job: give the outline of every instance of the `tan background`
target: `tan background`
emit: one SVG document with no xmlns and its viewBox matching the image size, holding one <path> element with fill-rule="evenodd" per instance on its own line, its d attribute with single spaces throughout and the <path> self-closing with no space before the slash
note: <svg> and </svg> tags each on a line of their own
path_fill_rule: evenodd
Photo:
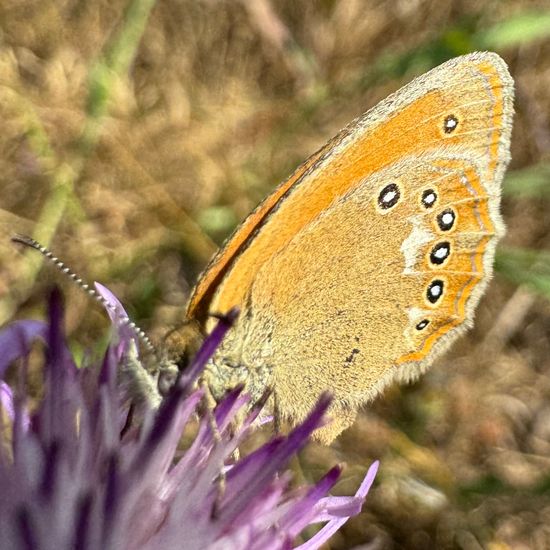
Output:
<svg viewBox="0 0 550 550">
<path fill-rule="evenodd" d="M 382 466 L 364 513 L 333 538 L 330 548 L 348 548 L 374 540 L 377 548 L 550 548 L 550 340 L 550 261 L 542 252 L 548 247 L 550 224 L 550 14 L 546 1 L 442 2 L 434 0 L 395 1 L 238 1 L 194 0 L 88 2 L 3 0 L 0 6 L 0 324 L 14 317 L 43 316 L 44 289 L 55 280 L 63 286 L 68 304 L 68 326 L 75 350 L 91 346 L 107 325 L 103 312 L 50 268 L 37 271 L 37 259 L 10 245 L 12 232 L 32 232 L 87 279 L 107 283 L 143 327 L 157 336 L 178 319 L 193 281 L 223 238 L 281 179 L 351 119 L 406 82 L 445 59 L 476 49 L 492 49 L 504 56 L 517 83 L 517 109 L 512 146 L 513 159 L 503 204 L 508 233 L 497 262 L 498 274 L 480 307 L 476 327 L 416 385 L 389 390 L 331 449 L 312 447 L 302 456 L 306 475 L 315 478 L 337 461 L 347 465 L 339 491 L 351 495 L 371 460 L 381 458 Z"/>
</svg>

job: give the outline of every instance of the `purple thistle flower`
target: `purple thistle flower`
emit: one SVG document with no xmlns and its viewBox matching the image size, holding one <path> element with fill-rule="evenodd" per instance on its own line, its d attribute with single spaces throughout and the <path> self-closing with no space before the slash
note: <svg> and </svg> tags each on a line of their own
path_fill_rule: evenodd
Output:
<svg viewBox="0 0 550 550">
<path fill-rule="evenodd" d="M 22 320 L 0 331 L 0 379 L 14 360 L 26 358 L 33 340 L 45 340 L 44 396 L 32 412 L 28 412 L 25 391 L 14 391 L 2 380 L 0 386 L 0 487 L 0 548 L 43 550 L 66 548 L 85 549 L 267 549 L 288 548 L 306 526 L 320 522 L 328 523 L 300 549 L 318 548 L 351 516 L 359 512 L 375 476 L 378 463 L 373 464 L 355 497 L 326 497 L 339 477 L 339 467 L 331 469 L 316 485 L 295 490 L 289 488 L 290 473 L 284 471 L 291 456 L 305 445 L 312 432 L 320 425 L 330 400 L 324 395 L 305 421 L 286 436 L 277 436 L 251 454 L 225 467 L 260 412 L 256 408 L 233 434 L 230 425 L 248 399 L 236 388 L 213 411 L 220 438 L 214 437 L 208 419 L 201 419 L 197 435 L 188 449 L 178 459 L 177 448 L 183 429 L 197 410 L 203 391 L 195 389 L 194 383 L 230 325 L 222 321 L 204 343 L 187 375 L 181 378 L 157 410 L 145 410 L 137 427 L 127 429 L 129 420 L 122 387 L 116 382 L 122 356 L 132 352 L 134 333 L 118 324 L 119 341 L 108 349 L 101 365 L 77 368 L 64 342 L 61 298 L 55 291 L 50 299 L 48 324 Z M 114 311 L 125 311 L 108 292 L 102 292 Z M 218 480 L 223 468 L 227 468 L 223 491 Z M 11 437 L 7 437 L 10 421 Z"/>
</svg>

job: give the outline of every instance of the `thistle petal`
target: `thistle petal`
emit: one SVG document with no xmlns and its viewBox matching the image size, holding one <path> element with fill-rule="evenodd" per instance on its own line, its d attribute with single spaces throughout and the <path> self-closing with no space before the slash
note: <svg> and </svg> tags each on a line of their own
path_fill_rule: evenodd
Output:
<svg viewBox="0 0 550 550">
<path fill-rule="evenodd" d="M 127 430 L 128 409 L 115 375 L 126 353 L 135 345 L 126 333 L 124 346 L 109 347 L 101 364 L 77 369 L 64 340 L 62 303 L 57 291 L 50 297 L 48 325 L 20 321 L 0 333 L 0 344 L 6 347 L 3 361 L 6 365 L 29 354 L 30 345 L 36 337 L 45 339 L 44 396 L 32 414 L 24 409 L 25 395 L 17 396 L 4 381 L 0 387 L 0 404 L 12 421 L 12 438 L 0 443 L 0 529 L 3 545 L 12 549 L 35 548 L 144 549 L 173 548 L 221 550 L 246 548 L 261 550 L 291 548 L 294 539 L 306 526 L 322 520 L 329 523 L 304 546 L 317 549 L 348 517 L 359 511 L 376 472 L 375 462 L 355 497 L 325 497 L 340 475 L 340 468 L 334 468 L 312 487 L 291 490 L 287 466 L 291 456 L 305 445 L 312 432 L 321 425 L 330 400 L 323 395 L 310 415 L 288 435 L 276 437 L 226 469 L 224 465 L 251 428 L 260 411 L 256 406 L 238 426 L 233 425 L 249 401 L 238 387 L 228 393 L 209 418 L 201 419 L 196 437 L 181 457 L 177 456 L 182 431 L 198 411 L 204 390 L 196 388 L 196 380 L 231 324 L 235 312 L 223 319 L 209 336 L 188 371 L 173 388 L 158 410 L 145 410 L 138 424 Z M 210 423 L 214 420 L 218 432 L 215 437 Z M 3 425 L 0 435 L 3 439 L 9 426 Z M 225 471 L 225 489 L 218 481 Z"/>
</svg>

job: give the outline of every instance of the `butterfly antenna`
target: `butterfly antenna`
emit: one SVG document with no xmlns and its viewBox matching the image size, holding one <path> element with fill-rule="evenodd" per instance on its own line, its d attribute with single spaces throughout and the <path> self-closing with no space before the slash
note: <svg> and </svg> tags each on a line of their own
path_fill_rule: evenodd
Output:
<svg viewBox="0 0 550 550">
<path fill-rule="evenodd" d="M 156 349 L 145 332 L 126 316 L 121 315 L 112 304 L 107 301 L 106 299 L 68 267 L 47 248 L 42 245 L 37 241 L 29 236 L 17 234 L 11 238 L 12 241 L 36 250 L 39 252 L 59 269 L 63 273 L 69 277 L 78 287 L 99 303 L 115 313 L 118 319 L 119 325 L 129 327 L 143 343 L 149 352 L 156 355 Z"/>
</svg>

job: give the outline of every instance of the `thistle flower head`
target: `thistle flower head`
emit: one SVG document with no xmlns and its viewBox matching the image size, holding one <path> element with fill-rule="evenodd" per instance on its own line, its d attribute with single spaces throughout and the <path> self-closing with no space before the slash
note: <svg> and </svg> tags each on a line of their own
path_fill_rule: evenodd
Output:
<svg viewBox="0 0 550 550">
<path fill-rule="evenodd" d="M 50 297 L 48 322 L 18 321 L 0 332 L 0 380 L 4 380 L 8 366 L 16 360 L 23 375 L 31 344 L 38 338 L 46 343 L 43 369 L 44 397 L 31 409 L 21 374 L 13 387 L 0 381 L 0 438 L 0 528 L 2 547 L 13 549 L 52 549 L 67 548 L 90 549 L 178 549 L 289 548 L 303 529 L 310 524 L 326 521 L 326 525 L 300 548 L 318 548 L 351 516 L 359 512 L 376 473 L 377 463 L 372 465 L 355 497 L 326 496 L 339 477 L 340 469 L 335 467 L 313 486 L 291 490 L 287 468 L 290 457 L 304 446 L 312 432 L 320 425 L 330 399 L 324 395 L 305 421 L 286 436 L 278 436 L 247 456 L 226 467 L 259 412 L 255 409 L 235 431 L 231 423 L 248 399 L 237 388 L 229 393 L 212 414 L 218 433 L 215 437 L 208 419 L 201 419 L 195 439 L 183 453 L 177 450 L 183 430 L 196 412 L 203 394 L 194 383 L 229 326 L 222 322 L 205 341 L 187 376 L 181 378 L 157 409 L 147 409 L 137 426 L 130 426 L 129 409 L 116 375 L 125 357 L 134 348 L 132 331 L 119 330 L 118 341 L 107 349 L 101 364 L 77 368 L 64 340 L 61 299 L 56 291 Z M 113 308 L 122 307 L 111 297 Z"/>
</svg>

